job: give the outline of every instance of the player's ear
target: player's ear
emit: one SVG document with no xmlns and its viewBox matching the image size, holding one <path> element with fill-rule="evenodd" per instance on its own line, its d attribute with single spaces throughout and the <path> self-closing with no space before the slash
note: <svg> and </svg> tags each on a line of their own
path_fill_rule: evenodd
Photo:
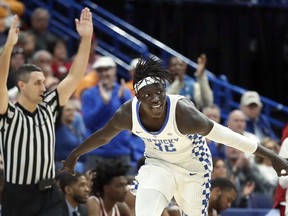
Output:
<svg viewBox="0 0 288 216">
<path fill-rule="evenodd" d="M 220 196 L 221 194 L 221 189 L 218 187 L 214 187 L 211 191 L 211 195 L 215 196 L 216 197 Z"/>
<path fill-rule="evenodd" d="M 221 196 L 222 192 L 220 188 L 219 187 L 215 187 L 215 191 L 217 195 L 217 196 Z"/>
<path fill-rule="evenodd" d="M 139 94 L 137 93 L 135 93 L 135 95 L 137 98 L 138 100 L 139 98 Z"/>
</svg>

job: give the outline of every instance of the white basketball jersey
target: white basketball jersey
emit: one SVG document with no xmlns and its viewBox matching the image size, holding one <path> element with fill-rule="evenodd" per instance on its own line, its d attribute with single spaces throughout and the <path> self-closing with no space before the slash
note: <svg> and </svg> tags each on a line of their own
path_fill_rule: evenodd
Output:
<svg viewBox="0 0 288 216">
<path fill-rule="evenodd" d="M 133 122 L 132 131 L 133 133 L 143 139 L 145 143 L 145 156 L 149 158 L 155 158 L 163 160 L 172 163 L 180 163 L 184 162 L 188 160 L 194 159 L 201 163 L 206 167 L 204 164 L 210 164 L 211 154 L 209 150 L 204 137 L 200 135 L 196 134 L 190 134 L 184 135 L 179 132 L 176 121 L 176 106 L 178 101 L 185 97 L 178 95 L 167 95 L 167 108 L 166 119 L 161 129 L 157 132 L 152 133 L 146 130 L 142 124 L 140 119 L 139 112 L 140 103 L 135 96 L 132 102 L 132 124 Z M 191 123 L 191 127 L 194 125 Z"/>
</svg>

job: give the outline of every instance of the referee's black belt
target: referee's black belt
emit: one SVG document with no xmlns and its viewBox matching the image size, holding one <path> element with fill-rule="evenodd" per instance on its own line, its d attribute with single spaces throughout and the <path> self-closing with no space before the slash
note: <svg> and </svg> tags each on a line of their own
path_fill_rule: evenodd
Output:
<svg viewBox="0 0 288 216">
<path fill-rule="evenodd" d="M 5 182 L 6 185 L 16 188 L 22 189 L 27 188 L 34 189 L 38 188 L 39 191 L 43 191 L 52 189 L 56 184 L 56 180 L 54 179 L 46 179 L 42 180 L 39 180 L 39 182 L 35 184 L 23 184 L 25 185 L 19 184 L 14 184 L 9 182 Z"/>
</svg>

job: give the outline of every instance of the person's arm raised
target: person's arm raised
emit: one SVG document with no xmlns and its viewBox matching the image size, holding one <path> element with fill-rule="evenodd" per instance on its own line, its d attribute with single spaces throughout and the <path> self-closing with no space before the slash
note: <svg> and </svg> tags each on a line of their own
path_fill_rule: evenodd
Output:
<svg viewBox="0 0 288 216">
<path fill-rule="evenodd" d="M 84 154 L 98 148 L 103 145 L 108 143 L 112 139 L 122 130 L 132 130 L 132 117 L 131 104 L 131 100 L 121 106 L 109 120 L 104 127 L 95 132 L 80 145 L 71 152 L 65 161 L 63 161 L 63 167 L 60 171 L 65 171 L 69 173 L 74 174 L 74 168 L 79 157 Z"/>
<path fill-rule="evenodd" d="M 92 14 L 88 8 L 84 8 L 81 13 L 80 20 L 75 19 L 76 27 L 78 33 L 81 39 L 77 54 L 70 69 L 68 74 L 63 81 L 58 84 L 57 90 L 59 94 L 59 98 L 60 106 L 65 105 L 76 88 L 81 81 L 84 76 L 84 72 L 85 72 L 87 67 L 89 56 L 93 31 Z"/>
<path fill-rule="evenodd" d="M 18 39 L 19 27 L 18 29 L 19 19 L 16 14 L 13 19 L 12 24 L 9 31 L 6 43 L 5 42 L 4 48 L 0 57 L 0 66 L 1 64 L 0 71 L 0 102 L 1 100 L 0 107 L 0 114 L 4 114 L 7 110 L 8 104 L 8 95 L 7 82 L 10 64 L 10 60 L 12 51 L 15 44 L 17 43 Z"/>
</svg>

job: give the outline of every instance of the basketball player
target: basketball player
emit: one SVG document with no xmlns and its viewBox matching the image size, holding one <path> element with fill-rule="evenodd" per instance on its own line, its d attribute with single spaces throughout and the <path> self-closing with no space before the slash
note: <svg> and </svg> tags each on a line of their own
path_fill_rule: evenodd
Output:
<svg viewBox="0 0 288 216">
<path fill-rule="evenodd" d="M 161 66 L 161 62 L 152 58 L 140 60 L 135 70 L 134 82 L 135 98 L 121 106 L 104 127 L 93 134 L 77 148 L 73 150 L 63 164 L 62 170 L 72 173 L 77 160 L 81 155 L 100 147 L 109 141 L 122 130 L 129 130 L 144 140 L 146 146 L 145 151 L 145 164 L 141 167 L 134 183 L 134 187 L 137 191 L 135 208 L 137 216 L 160 216 L 163 210 L 174 196 L 184 215 L 199 216 L 208 215 L 208 208 L 210 192 L 210 179 L 212 167 L 211 156 L 206 143 L 205 138 L 234 147 L 242 151 L 256 154 L 271 159 L 274 168 L 279 175 L 288 175 L 288 163 L 276 154 L 253 141 L 209 119 L 196 109 L 193 103 L 183 96 L 165 94 L 165 80 L 171 81 L 169 73 Z"/>
</svg>

